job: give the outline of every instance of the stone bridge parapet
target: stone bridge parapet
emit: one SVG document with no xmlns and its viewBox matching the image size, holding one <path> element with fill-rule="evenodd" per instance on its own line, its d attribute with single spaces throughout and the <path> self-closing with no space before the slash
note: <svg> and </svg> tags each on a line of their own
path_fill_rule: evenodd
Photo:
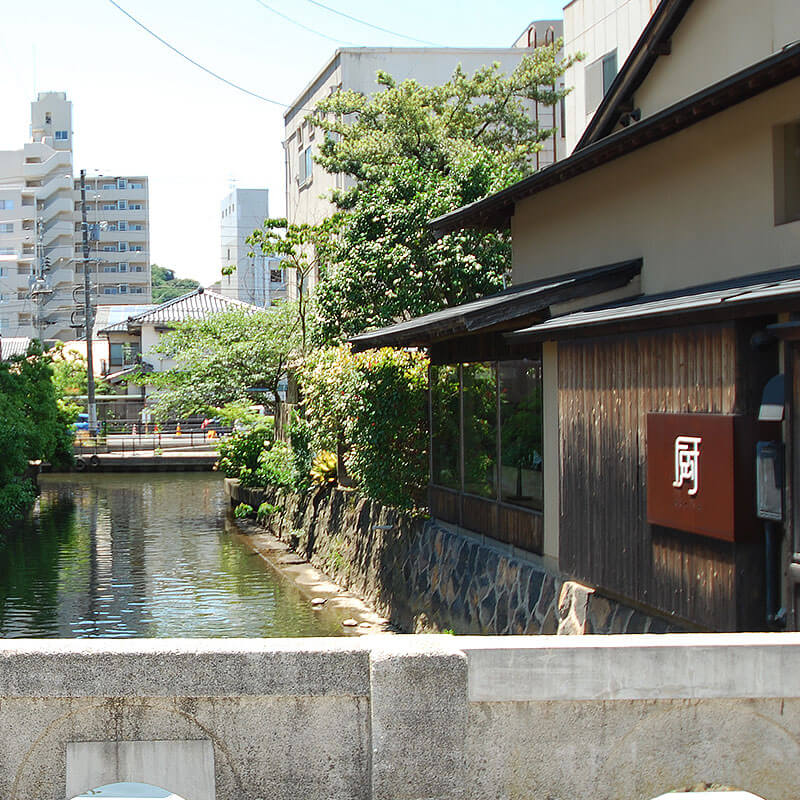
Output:
<svg viewBox="0 0 800 800">
<path fill-rule="evenodd" d="M 153 783 L 190 800 L 623 800 L 648 800 L 668 791 L 705 782 L 744 788 L 767 800 L 796 800 L 800 791 L 800 634 L 670 634 L 596 637 L 519 637 L 379 636 L 360 639 L 51 641 L 11 641 L 0 644 L 0 799 L 5 800 L 66 800 L 95 787 L 125 779 Z"/>
</svg>

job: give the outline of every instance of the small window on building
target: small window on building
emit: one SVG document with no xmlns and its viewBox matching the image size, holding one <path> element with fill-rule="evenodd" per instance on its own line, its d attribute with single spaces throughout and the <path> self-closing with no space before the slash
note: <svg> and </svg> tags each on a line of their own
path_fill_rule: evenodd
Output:
<svg viewBox="0 0 800 800">
<path fill-rule="evenodd" d="M 127 187 L 127 180 L 123 178 L 119 178 L 117 181 L 117 189 L 122 190 L 126 189 Z"/>
<path fill-rule="evenodd" d="M 128 243 L 126 242 L 119 242 L 118 245 L 118 252 L 127 252 L 128 250 Z"/>
<path fill-rule="evenodd" d="M 118 290 L 117 287 L 110 287 L 108 286 L 103 288 L 103 294 L 108 295 L 114 295 L 118 294 Z"/>
<path fill-rule="evenodd" d="M 120 294 L 123 294 L 128 292 L 128 285 L 126 284 L 120 284 L 118 288 Z"/>
<path fill-rule="evenodd" d="M 127 201 L 125 200 L 119 200 L 117 204 L 117 208 L 120 210 L 127 210 L 128 206 Z"/>
<path fill-rule="evenodd" d="M 775 200 L 775 224 L 779 225 L 800 220 L 800 120 L 774 128 L 774 178 Z"/>
<path fill-rule="evenodd" d="M 278 284 L 282 284 L 284 281 L 283 269 L 270 269 L 270 279 L 271 283 Z"/>
<path fill-rule="evenodd" d="M 0 223 L 0 233 L 12 233 L 14 229 L 13 223 Z"/>
<path fill-rule="evenodd" d="M 118 230 L 121 231 L 127 231 L 128 229 L 128 225 L 127 221 L 121 220 L 117 223 Z"/>
<path fill-rule="evenodd" d="M 9 199 L 0 199 L 0 210 L 14 210 L 14 201 Z"/>
<path fill-rule="evenodd" d="M 311 181 L 312 176 L 313 164 L 311 151 L 311 147 L 309 146 L 299 154 L 299 185 L 302 186 Z"/>
<path fill-rule="evenodd" d="M 115 273 L 119 270 L 118 269 L 117 265 L 106 265 L 103 269 L 104 274 L 105 273 Z"/>
<path fill-rule="evenodd" d="M 127 272 L 128 270 L 128 262 L 120 262 L 118 265 L 119 272 Z"/>
<path fill-rule="evenodd" d="M 64 130 L 56 130 L 55 133 L 55 139 L 64 141 L 68 139 L 68 131 Z"/>
<path fill-rule="evenodd" d="M 614 80 L 617 74 L 617 51 L 613 50 L 585 68 L 585 109 L 587 115 L 593 113 L 599 106 Z"/>
<path fill-rule="evenodd" d="M 52 116 L 51 112 L 45 112 L 45 124 L 50 125 L 48 124 L 52 124 Z"/>
</svg>

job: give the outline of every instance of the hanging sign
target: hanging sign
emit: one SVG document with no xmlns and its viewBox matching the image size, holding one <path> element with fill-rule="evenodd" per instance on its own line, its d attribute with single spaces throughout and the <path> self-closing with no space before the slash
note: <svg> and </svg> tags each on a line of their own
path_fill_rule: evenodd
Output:
<svg viewBox="0 0 800 800">
<path fill-rule="evenodd" d="M 733 542 L 751 531 L 754 514 L 752 499 L 754 491 L 753 474 L 755 448 L 750 455 L 747 433 L 750 429 L 745 418 L 731 415 L 650 413 L 647 418 L 647 518 L 649 523 Z"/>
</svg>

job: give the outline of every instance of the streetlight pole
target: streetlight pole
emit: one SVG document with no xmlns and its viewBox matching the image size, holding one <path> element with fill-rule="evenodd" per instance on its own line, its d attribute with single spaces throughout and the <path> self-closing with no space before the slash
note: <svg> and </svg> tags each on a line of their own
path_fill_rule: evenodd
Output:
<svg viewBox="0 0 800 800">
<path fill-rule="evenodd" d="M 89 266 L 89 245 L 86 200 L 85 169 L 81 169 L 80 174 L 83 258 L 84 276 L 84 297 L 85 323 L 87 350 L 87 382 L 89 429 L 90 436 L 97 436 L 97 419 L 95 395 L 95 384 L 93 368 L 92 336 L 93 328 L 93 315 Z"/>
</svg>

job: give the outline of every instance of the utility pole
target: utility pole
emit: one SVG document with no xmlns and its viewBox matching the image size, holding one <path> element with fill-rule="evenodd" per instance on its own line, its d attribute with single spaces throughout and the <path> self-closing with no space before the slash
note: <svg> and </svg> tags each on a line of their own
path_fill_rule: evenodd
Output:
<svg viewBox="0 0 800 800">
<path fill-rule="evenodd" d="M 84 278 L 84 297 L 85 323 L 87 350 L 87 380 L 89 436 L 96 437 L 97 433 L 97 419 L 95 395 L 95 384 L 93 368 L 92 336 L 93 326 L 93 314 L 89 265 L 89 244 L 86 201 L 85 170 L 81 168 L 80 175 L 82 227 L 83 260 Z"/>
<path fill-rule="evenodd" d="M 42 223 L 37 211 L 36 226 L 35 261 L 35 271 L 30 290 L 30 296 L 37 308 L 36 319 L 37 339 L 43 348 L 43 330 L 45 323 L 43 314 L 45 305 L 51 298 L 53 291 L 48 285 L 46 275 L 49 269 L 49 259 L 45 257 L 42 239 Z"/>
</svg>

